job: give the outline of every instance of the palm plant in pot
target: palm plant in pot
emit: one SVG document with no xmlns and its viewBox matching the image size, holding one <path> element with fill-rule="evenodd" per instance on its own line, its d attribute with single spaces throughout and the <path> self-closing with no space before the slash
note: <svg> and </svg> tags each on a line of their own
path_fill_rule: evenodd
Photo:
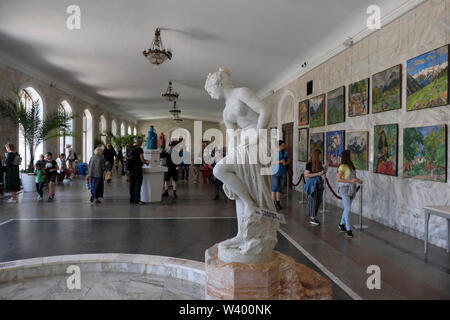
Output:
<svg viewBox="0 0 450 320">
<path fill-rule="evenodd" d="M 22 171 L 22 183 L 24 192 L 32 192 L 34 188 L 34 179 L 33 175 L 34 169 L 34 156 L 39 145 L 45 141 L 63 136 L 75 136 L 70 130 L 70 120 L 74 119 L 76 115 L 58 111 L 54 111 L 47 113 L 43 119 L 41 119 L 41 109 L 39 104 L 39 100 L 33 101 L 29 109 L 25 106 L 18 90 L 13 90 L 15 99 L 0 99 L 0 115 L 12 121 L 14 125 L 18 126 L 20 133 L 23 137 L 29 152 L 29 161 L 26 165 L 26 169 Z"/>
</svg>

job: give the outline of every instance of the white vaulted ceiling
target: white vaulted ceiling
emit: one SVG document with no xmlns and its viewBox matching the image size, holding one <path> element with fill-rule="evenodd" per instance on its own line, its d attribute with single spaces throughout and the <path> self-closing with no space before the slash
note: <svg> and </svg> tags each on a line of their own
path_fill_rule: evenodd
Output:
<svg viewBox="0 0 450 320">
<path fill-rule="evenodd" d="M 203 89 L 206 75 L 222 66 L 229 68 L 235 86 L 246 86 L 263 95 L 299 71 L 301 62 L 310 61 L 337 47 L 347 38 L 363 30 L 367 19 L 366 8 L 373 4 L 380 5 L 383 17 L 393 12 L 398 15 L 408 8 L 408 3 L 421 1 L 391 0 L 166 0 L 76 0 L 0 0 L 0 59 L 55 83 L 57 87 L 64 88 L 104 106 L 126 114 L 135 119 L 153 119 L 171 116 L 168 111 L 171 106 L 161 98 L 160 93 L 166 89 L 169 80 L 173 80 L 175 89 L 180 95 L 179 105 L 183 112 L 182 117 L 210 120 L 220 120 L 224 102 L 212 101 Z M 173 50 L 173 60 L 164 63 L 159 69 L 154 69 L 141 54 L 151 44 L 156 26 L 162 28 L 162 38 L 165 46 Z M 81 7 L 81 30 L 71 31 L 66 28 L 67 7 L 73 3 Z"/>
</svg>

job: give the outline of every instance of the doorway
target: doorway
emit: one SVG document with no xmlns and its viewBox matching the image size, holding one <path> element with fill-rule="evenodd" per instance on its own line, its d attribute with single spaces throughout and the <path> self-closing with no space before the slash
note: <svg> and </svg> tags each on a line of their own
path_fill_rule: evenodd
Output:
<svg viewBox="0 0 450 320">
<path fill-rule="evenodd" d="M 287 174 L 288 172 L 287 178 L 289 182 L 289 189 L 292 189 L 293 164 L 293 148 L 294 144 L 293 137 L 293 130 L 294 124 L 292 121 L 291 123 L 283 124 L 282 127 L 283 139 L 285 142 L 286 146 L 286 150 L 288 153 L 291 160 L 291 164 L 288 167 L 288 169 Z"/>
</svg>

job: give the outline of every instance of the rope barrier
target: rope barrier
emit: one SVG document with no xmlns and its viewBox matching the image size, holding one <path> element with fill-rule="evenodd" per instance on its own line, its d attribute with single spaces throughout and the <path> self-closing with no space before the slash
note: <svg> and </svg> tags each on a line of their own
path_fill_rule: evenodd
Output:
<svg viewBox="0 0 450 320">
<path fill-rule="evenodd" d="M 293 186 L 296 187 L 301 183 L 302 180 L 305 185 L 306 183 L 306 182 L 304 174 L 303 173 L 300 177 L 300 178 L 297 184 L 294 184 L 293 182 Z"/>
<path fill-rule="evenodd" d="M 331 186 L 328 179 L 329 178 L 325 178 L 325 180 L 329 189 L 330 189 L 334 196 L 340 200 L 342 200 L 342 197 L 337 194 Z M 355 194 L 358 193 L 361 188 L 361 186 L 358 186 L 356 190 Z"/>
</svg>

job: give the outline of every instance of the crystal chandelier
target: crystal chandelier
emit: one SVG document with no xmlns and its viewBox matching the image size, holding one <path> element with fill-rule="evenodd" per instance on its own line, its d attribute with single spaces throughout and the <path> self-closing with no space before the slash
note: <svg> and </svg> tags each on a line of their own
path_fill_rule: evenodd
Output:
<svg viewBox="0 0 450 320">
<path fill-rule="evenodd" d="M 169 85 L 169 86 L 166 91 L 161 94 L 164 99 L 170 102 L 178 100 L 179 94 L 174 91 L 173 92 L 172 83 L 170 80 Z"/>
<path fill-rule="evenodd" d="M 173 107 L 169 112 L 172 114 L 174 122 L 175 121 L 183 121 L 180 117 L 181 110 L 179 109 L 178 109 L 176 101 L 174 101 L 174 103 Z"/>
<path fill-rule="evenodd" d="M 170 50 L 166 50 L 163 45 L 161 37 L 160 29 L 158 27 L 155 31 L 155 37 L 152 44 L 150 49 L 146 50 L 143 51 L 143 54 L 149 61 L 152 64 L 156 67 L 162 64 L 167 59 L 171 60 L 172 56 L 172 52 Z"/>
</svg>

